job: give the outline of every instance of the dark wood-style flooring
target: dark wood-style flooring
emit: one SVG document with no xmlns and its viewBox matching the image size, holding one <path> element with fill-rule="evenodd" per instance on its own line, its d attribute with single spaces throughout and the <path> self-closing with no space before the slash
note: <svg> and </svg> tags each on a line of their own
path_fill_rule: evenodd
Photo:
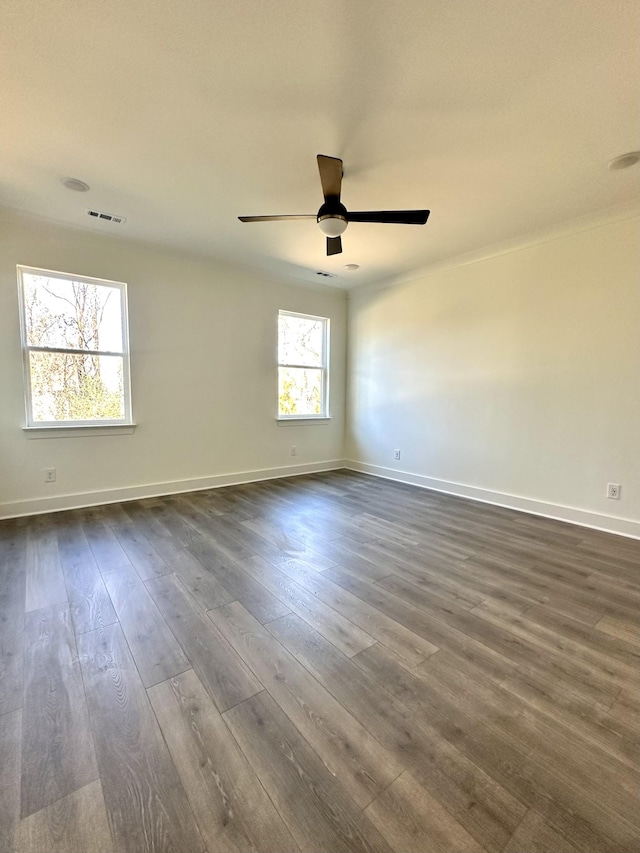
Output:
<svg viewBox="0 0 640 853">
<path fill-rule="evenodd" d="M 640 850 L 638 610 L 640 603 L 640 542 L 342 471 L 14 520 L 0 523 L 0 850 L 22 853 L 195 853 L 320 851 L 324 853 L 629 853 Z"/>
</svg>

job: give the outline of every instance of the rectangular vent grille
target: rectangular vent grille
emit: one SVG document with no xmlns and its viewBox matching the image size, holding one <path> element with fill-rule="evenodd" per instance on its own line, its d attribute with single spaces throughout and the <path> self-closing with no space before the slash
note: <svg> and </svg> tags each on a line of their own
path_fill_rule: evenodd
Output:
<svg viewBox="0 0 640 853">
<path fill-rule="evenodd" d="M 112 222 L 116 224 L 122 224 L 126 221 L 125 217 L 112 214 L 92 209 L 87 209 L 87 213 L 90 217 L 102 220 Z"/>
</svg>

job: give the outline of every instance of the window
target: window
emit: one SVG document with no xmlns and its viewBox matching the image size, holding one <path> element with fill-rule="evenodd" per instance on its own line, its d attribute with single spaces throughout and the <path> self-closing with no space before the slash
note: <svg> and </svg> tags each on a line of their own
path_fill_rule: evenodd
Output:
<svg viewBox="0 0 640 853">
<path fill-rule="evenodd" d="M 328 370 L 329 320 L 325 318 L 280 311 L 278 330 L 279 418 L 328 418 Z"/>
<path fill-rule="evenodd" d="M 131 424 L 129 361 L 126 284 L 18 266 L 22 344 L 24 362 L 27 427 L 85 426 Z"/>
</svg>

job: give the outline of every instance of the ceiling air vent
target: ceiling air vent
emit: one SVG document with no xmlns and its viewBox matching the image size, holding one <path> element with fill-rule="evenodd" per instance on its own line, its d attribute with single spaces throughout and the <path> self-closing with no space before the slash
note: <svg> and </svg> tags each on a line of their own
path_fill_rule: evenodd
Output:
<svg viewBox="0 0 640 853">
<path fill-rule="evenodd" d="M 126 221 L 126 217 L 116 215 L 92 209 L 87 209 L 87 213 L 90 217 L 101 220 L 111 222 L 117 224 L 122 224 Z"/>
<path fill-rule="evenodd" d="M 334 277 L 334 275 L 330 273 L 323 271 L 318 271 L 317 270 L 316 275 L 324 277 Z"/>
</svg>

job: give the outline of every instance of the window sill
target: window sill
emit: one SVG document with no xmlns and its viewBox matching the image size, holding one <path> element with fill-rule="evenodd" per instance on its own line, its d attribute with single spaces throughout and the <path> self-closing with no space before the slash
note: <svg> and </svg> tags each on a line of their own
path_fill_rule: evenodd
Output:
<svg viewBox="0 0 640 853">
<path fill-rule="evenodd" d="M 133 434 L 137 424 L 105 424 L 99 425 L 88 424 L 82 425 L 40 426 L 22 427 L 28 439 L 55 438 L 61 438 L 107 436 L 127 434 Z"/>
<path fill-rule="evenodd" d="M 295 426 L 319 424 L 327 424 L 331 421 L 331 416 L 303 416 L 299 417 L 276 418 L 277 426 Z"/>
</svg>

